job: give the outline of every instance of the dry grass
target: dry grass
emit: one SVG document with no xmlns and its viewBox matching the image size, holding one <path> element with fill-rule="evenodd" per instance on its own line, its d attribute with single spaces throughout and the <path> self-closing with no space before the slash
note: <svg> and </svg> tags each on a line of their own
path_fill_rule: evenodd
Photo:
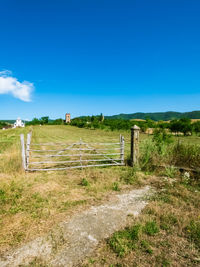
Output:
<svg viewBox="0 0 200 267">
<path fill-rule="evenodd" d="M 182 178 L 171 178 L 150 176 L 145 182 L 152 185 L 157 189 L 157 193 L 150 199 L 150 203 L 143 211 L 142 215 L 136 219 L 133 219 L 128 228 L 116 233 L 109 239 L 101 244 L 94 254 L 81 265 L 84 266 L 140 266 L 199 266 L 200 258 L 200 220 L 199 211 L 200 203 L 199 184 L 193 180 L 189 184 L 184 182 Z"/>
<path fill-rule="evenodd" d="M 113 167 L 115 168 L 76 170 L 65 172 L 45 173 L 11 174 L 1 175 L 0 180 L 0 200 L 1 207 L 0 218 L 0 248 L 2 253 L 11 246 L 15 246 L 21 243 L 29 240 L 36 236 L 46 232 L 55 224 L 64 219 L 64 218 L 77 210 L 99 202 L 106 197 L 109 192 L 113 192 L 113 184 L 120 181 L 121 172 L 123 172 L 122 168 Z M 81 184 L 82 179 L 86 179 L 90 185 L 86 186 Z M 121 189 L 127 186 L 122 184 Z"/>
</svg>

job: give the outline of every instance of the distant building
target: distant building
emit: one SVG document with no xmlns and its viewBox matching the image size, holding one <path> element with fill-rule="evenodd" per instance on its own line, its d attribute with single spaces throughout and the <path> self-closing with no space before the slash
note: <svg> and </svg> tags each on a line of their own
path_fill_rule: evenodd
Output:
<svg viewBox="0 0 200 267">
<path fill-rule="evenodd" d="M 66 123 L 70 123 L 71 121 L 71 117 L 70 113 L 66 113 L 65 117 L 65 121 Z"/>
<path fill-rule="evenodd" d="M 14 124 L 13 128 L 20 127 L 25 127 L 25 123 L 21 121 L 23 120 L 19 119 L 21 118 L 17 118 L 16 122 Z"/>
</svg>

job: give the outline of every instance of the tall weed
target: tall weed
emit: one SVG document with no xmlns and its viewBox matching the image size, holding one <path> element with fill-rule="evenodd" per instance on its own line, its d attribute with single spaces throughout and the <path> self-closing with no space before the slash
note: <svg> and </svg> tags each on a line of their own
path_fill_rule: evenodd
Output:
<svg viewBox="0 0 200 267">
<path fill-rule="evenodd" d="M 156 166 L 165 165 L 169 165 L 173 166 L 193 168 L 195 169 L 200 168 L 200 146 L 196 145 L 187 144 L 183 144 L 179 142 L 174 144 L 172 142 L 172 137 L 163 131 L 155 130 L 154 134 L 152 139 L 148 139 L 143 141 L 140 147 L 141 154 L 140 155 L 140 165 L 142 169 L 149 170 L 153 169 Z M 171 173 L 168 175 L 171 176 Z M 172 169 L 169 170 L 172 171 Z"/>
<path fill-rule="evenodd" d="M 179 142 L 173 146 L 172 153 L 172 162 L 177 166 L 195 168 L 200 168 L 200 146 L 196 145 L 187 144 L 183 144 Z"/>
</svg>

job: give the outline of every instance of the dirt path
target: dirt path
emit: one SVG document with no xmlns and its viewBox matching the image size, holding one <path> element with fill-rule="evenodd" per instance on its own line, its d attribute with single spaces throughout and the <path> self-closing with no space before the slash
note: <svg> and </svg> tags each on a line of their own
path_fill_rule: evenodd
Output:
<svg viewBox="0 0 200 267">
<path fill-rule="evenodd" d="M 100 241 L 110 236 L 114 232 L 126 226 L 127 222 L 127 216 L 132 215 L 137 216 L 146 205 L 145 196 L 149 195 L 149 187 L 147 186 L 141 189 L 133 190 L 125 194 L 118 194 L 110 201 L 101 206 L 91 207 L 90 209 L 74 215 L 67 222 L 63 222 L 46 236 L 38 238 L 31 242 L 9 253 L 0 259 L 0 267 L 25 265 L 26 266 L 36 258 L 44 262 L 49 266 L 72 266 L 76 265 L 87 256 L 90 255 Z"/>
</svg>

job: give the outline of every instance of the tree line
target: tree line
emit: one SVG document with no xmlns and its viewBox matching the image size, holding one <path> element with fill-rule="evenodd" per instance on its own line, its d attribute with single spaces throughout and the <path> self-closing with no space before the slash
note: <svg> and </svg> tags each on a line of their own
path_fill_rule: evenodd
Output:
<svg viewBox="0 0 200 267">
<path fill-rule="evenodd" d="M 4 127 L 8 126 L 8 123 L 1 121 L 0 122 L 0 129 L 4 128 Z"/>
<path fill-rule="evenodd" d="M 162 121 L 156 122 L 152 120 L 147 118 L 146 120 L 142 121 L 135 120 L 113 119 L 103 119 L 102 113 L 101 115 L 97 116 L 88 116 L 76 118 L 71 121 L 71 125 L 76 126 L 80 128 L 98 129 L 108 129 L 112 131 L 115 130 L 130 130 L 132 126 L 136 125 L 139 126 L 142 132 L 146 132 L 148 128 L 154 128 L 167 129 L 176 134 L 176 135 L 181 134 L 179 133 L 186 135 L 184 136 L 190 135 L 194 133 L 198 135 L 200 134 L 200 121 L 193 122 L 189 119 L 188 118 L 184 118 L 172 120 L 169 122 Z"/>
<path fill-rule="evenodd" d="M 66 124 L 64 120 L 61 118 L 56 119 L 54 120 L 50 120 L 48 116 L 43 116 L 45 117 L 37 118 L 33 118 L 33 120 L 31 121 L 26 122 L 26 126 L 33 125 L 62 125 Z"/>
<path fill-rule="evenodd" d="M 146 132 L 148 128 L 152 128 L 167 129 L 177 135 L 181 133 L 186 136 L 194 133 L 200 136 L 200 121 L 192 122 L 190 119 L 186 118 L 177 119 L 169 121 L 170 122 L 162 121 L 156 122 L 148 118 L 145 120 L 138 121 L 138 120 L 111 119 L 104 119 L 104 116 L 102 114 L 94 116 L 85 116 L 72 119 L 70 125 L 75 126 L 80 128 L 95 129 L 104 129 L 113 131 L 116 130 L 130 130 L 132 126 L 136 125 L 139 126 L 142 132 Z M 48 116 L 38 118 L 34 118 L 32 121 L 26 122 L 26 125 L 63 125 L 68 124 L 61 118 L 56 119 L 51 121 Z"/>
</svg>

